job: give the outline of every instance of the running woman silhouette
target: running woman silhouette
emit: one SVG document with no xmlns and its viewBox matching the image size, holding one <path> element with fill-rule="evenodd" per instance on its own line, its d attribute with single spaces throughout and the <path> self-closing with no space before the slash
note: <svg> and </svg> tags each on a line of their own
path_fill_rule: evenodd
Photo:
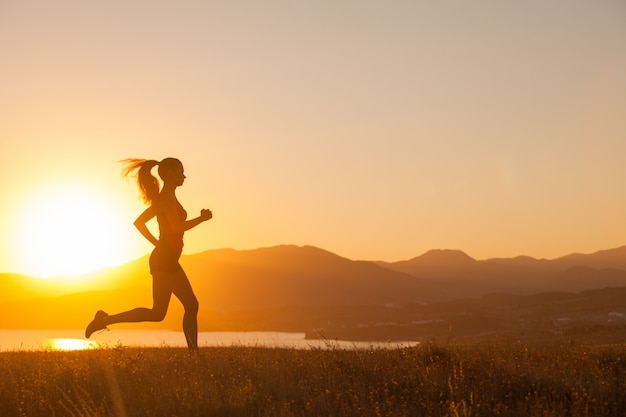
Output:
<svg viewBox="0 0 626 417">
<path fill-rule="evenodd" d="M 176 197 L 176 188 L 182 185 L 185 179 L 183 164 L 177 158 L 166 158 L 161 161 L 140 159 L 126 159 L 121 161 L 124 165 L 122 175 L 126 177 L 137 170 L 137 182 L 141 196 L 148 208 L 139 215 L 134 224 L 141 234 L 155 246 L 149 258 L 149 266 L 153 281 L 153 308 L 140 307 L 128 311 L 110 315 L 101 310 L 97 311 L 94 317 L 85 330 L 85 337 L 89 338 L 94 332 L 106 329 L 108 325 L 125 322 L 162 321 L 166 315 L 172 293 L 180 300 L 184 308 L 183 329 L 188 347 L 192 352 L 198 349 L 197 338 L 198 329 L 197 318 L 199 304 L 187 276 L 179 262 L 183 247 L 183 238 L 184 232 L 212 218 L 212 211 L 203 208 L 198 217 L 187 220 L 187 213 Z M 158 239 L 152 234 L 145 224 L 156 216 L 160 234 Z M 158 165 L 158 174 L 163 183 L 161 189 L 161 183 L 150 171 Z"/>
</svg>

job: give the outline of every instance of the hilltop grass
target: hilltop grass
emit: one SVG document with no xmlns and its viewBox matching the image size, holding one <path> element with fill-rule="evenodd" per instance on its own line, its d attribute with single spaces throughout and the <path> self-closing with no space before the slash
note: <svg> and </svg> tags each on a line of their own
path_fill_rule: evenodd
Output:
<svg viewBox="0 0 626 417">
<path fill-rule="evenodd" d="M 603 346 L 560 345 L 528 346 L 512 343 L 465 346 L 425 345 L 409 348 L 354 350 L 303 350 L 256 347 L 234 347 L 202 348 L 199 357 L 191 357 L 184 348 L 113 348 L 74 352 L 27 352 L 19 351 L 0 353 L 0 406 L 3 416 L 45 417 L 56 416 L 200 416 L 204 417 L 307 416 L 626 416 L 626 350 L 623 345 Z"/>
</svg>

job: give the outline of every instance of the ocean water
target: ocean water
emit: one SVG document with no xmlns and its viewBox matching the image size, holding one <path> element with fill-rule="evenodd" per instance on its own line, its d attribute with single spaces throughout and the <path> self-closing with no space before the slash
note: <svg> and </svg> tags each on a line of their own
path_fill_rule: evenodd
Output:
<svg viewBox="0 0 626 417">
<path fill-rule="evenodd" d="M 183 332 L 158 330 L 113 330 L 96 333 L 89 339 L 84 338 L 84 330 L 78 329 L 68 329 L 66 330 L 0 330 L 0 351 L 80 350 L 121 347 L 187 347 Z M 198 339 L 199 347 L 230 347 L 235 346 L 258 347 L 274 347 L 304 349 L 349 349 L 390 348 L 414 346 L 419 342 L 365 342 L 310 340 L 304 339 L 305 333 L 267 332 L 199 332 Z"/>
</svg>

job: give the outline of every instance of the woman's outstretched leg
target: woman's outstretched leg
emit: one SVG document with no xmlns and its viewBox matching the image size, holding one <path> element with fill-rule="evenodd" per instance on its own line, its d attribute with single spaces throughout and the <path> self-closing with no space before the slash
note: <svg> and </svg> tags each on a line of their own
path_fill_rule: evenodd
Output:
<svg viewBox="0 0 626 417">
<path fill-rule="evenodd" d="M 161 273 L 155 273 L 153 276 L 153 305 L 152 309 L 141 307 L 113 315 L 109 315 L 101 310 L 97 312 L 93 320 L 86 328 L 85 335 L 88 339 L 93 332 L 105 329 L 107 325 L 119 323 L 151 321 L 152 322 L 163 320 L 167 312 L 172 292 L 167 284 L 168 280 L 167 274 Z"/>
<path fill-rule="evenodd" d="M 199 308 L 199 304 L 188 279 L 184 271 L 180 271 L 177 275 L 172 289 L 173 293 L 181 302 L 184 308 L 183 325 L 183 332 L 184 332 L 188 347 L 192 351 L 196 351 L 198 348 L 198 331 L 197 316 Z"/>
</svg>

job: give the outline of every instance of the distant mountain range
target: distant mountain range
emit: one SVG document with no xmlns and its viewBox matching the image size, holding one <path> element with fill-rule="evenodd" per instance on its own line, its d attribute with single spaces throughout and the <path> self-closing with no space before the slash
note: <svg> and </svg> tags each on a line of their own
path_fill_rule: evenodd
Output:
<svg viewBox="0 0 626 417">
<path fill-rule="evenodd" d="M 202 330 L 271 330 L 310 331 L 317 327 L 333 328 L 338 335 L 341 329 L 372 328 L 372 323 L 405 321 L 405 323 L 444 319 L 440 309 L 445 304 L 450 312 L 470 299 L 473 305 L 482 305 L 488 310 L 493 299 L 485 296 L 496 293 L 501 297 L 520 297 L 507 300 L 536 300 L 537 294 L 566 293 L 574 294 L 589 290 L 626 287 L 626 246 L 589 254 L 574 254 L 550 260 L 521 257 L 478 261 L 457 250 L 432 250 L 412 259 L 393 263 L 351 260 L 316 247 L 284 245 L 243 251 L 224 249 L 183 256 L 181 260 L 201 303 L 200 326 Z M 98 308 L 114 312 L 151 304 L 151 278 L 148 271 L 147 256 L 119 267 L 105 269 L 73 280 L 55 279 L 41 280 L 15 274 L 0 274 L 0 328 L 83 328 Z M 180 328 L 181 307 L 173 300 L 172 310 L 163 323 L 130 326 Z M 626 310 L 626 298 L 621 305 L 609 306 L 616 319 Z M 526 302 L 521 302 L 526 312 L 532 310 Z M 413 339 L 421 337 L 417 329 Z M 375 326 L 377 332 L 386 326 Z"/>
<path fill-rule="evenodd" d="M 514 258 L 500 258 L 478 261 L 457 250 L 432 250 L 412 259 L 393 263 L 379 262 L 381 266 L 425 280 L 436 286 L 434 298 L 439 300 L 462 297 L 475 297 L 494 292 L 501 292 L 521 295 L 550 291 L 558 291 L 575 292 L 589 289 L 626 286 L 626 245 L 617 249 L 605 250 L 590 254 L 574 254 L 550 260 L 521 256 Z M 442 286 L 449 289 L 447 294 L 441 292 Z"/>
</svg>

